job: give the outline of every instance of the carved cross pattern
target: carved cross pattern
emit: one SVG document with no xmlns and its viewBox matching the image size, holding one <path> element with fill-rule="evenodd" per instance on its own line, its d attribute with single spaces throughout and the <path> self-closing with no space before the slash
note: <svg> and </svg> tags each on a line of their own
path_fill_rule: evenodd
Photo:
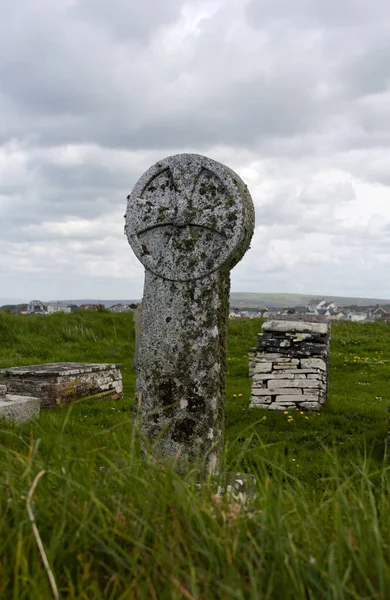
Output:
<svg viewBox="0 0 390 600">
<path fill-rule="evenodd" d="M 169 225 L 179 227 L 191 226 L 204 227 L 213 231 L 224 237 L 228 237 L 232 235 L 236 220 L 234 200 L 230 196 L 220 179 L 208 169 L 202 168 L 194 179 L 187 181 L 177 173 L 178 177 L 174 178 L 171 168 L 167 168 L 151 180 L 145 188 L 141 196 L 135 203 L 139 206 L 134 206 L 134 215 L 138 222 L 134 228 L 139 235 L 155 227 L 167 226 Z"/>
<path fill-rule="evenodd" d="M 178 155 L 167 159 L 153 166 L 138 182 L 129 198 L 126 219 L 126 232 L 134 251 L 146 268 L 163 278 L 182 281 L 200 278 L 221 267 L 230 255 L 242 227 L 242 209 L 236 190 L 237 182 L 226 173 L 225 167 L 208 159 L 194 155 Z M 227 179 L 231 185 L 226 184 Z"/>
</svg>

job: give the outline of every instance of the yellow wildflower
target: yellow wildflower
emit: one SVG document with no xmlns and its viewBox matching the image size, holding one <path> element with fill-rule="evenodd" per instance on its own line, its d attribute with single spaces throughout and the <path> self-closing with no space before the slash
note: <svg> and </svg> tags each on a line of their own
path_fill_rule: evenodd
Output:
<svg viewBox="0 0 390 600">
<path fill-rule="evenodd" d="M 284 411 L 283 415 L 284 414 L 289 414 L 288 411 Z"/>
<path fill-rule="evenodd" d="M 233 394 L 233 397 L 237 397 L 237 394 Z"/>
</svg>

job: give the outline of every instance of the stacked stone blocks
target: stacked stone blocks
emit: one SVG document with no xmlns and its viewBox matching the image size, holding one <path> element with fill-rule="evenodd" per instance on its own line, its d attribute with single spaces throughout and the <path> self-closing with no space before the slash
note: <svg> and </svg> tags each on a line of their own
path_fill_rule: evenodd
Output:
<svg viewBox="0 0 390 600">
<path fill-rule="evenodd" d="M 258 336 L 257 348 L 250 350 L 249 374 L 252 378 L 252 391 L 250 401 L 250 408 L 259 407 L 274 410 L 296 409 L 305 410 L 320 410 L 327 400 L 329 347 L 330 331 L 328 323 L 317 323 L 297 321 L 281 321 L 274 320 L 263 323 L 262 332 Z"/>
</svg>

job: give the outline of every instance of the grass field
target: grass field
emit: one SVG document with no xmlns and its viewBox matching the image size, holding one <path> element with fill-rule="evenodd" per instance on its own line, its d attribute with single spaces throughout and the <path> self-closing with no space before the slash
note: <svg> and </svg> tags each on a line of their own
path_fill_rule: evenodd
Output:
<svg viewBox="0 0 390 600">
<path fill-rule="evenodd" d="M 58 361 L 121 362 L 126 396 L 120 401 L 87 400 L 69 407 L 41 411 L 40 421 L 20 428 L 1 423 L 0 441 L 0 598 L 31 600 L 55 597 L 39 550 L 27 506 L 31 508 L 60 598 L 159 599 L 299 599 L 390 598 L 390 479 L 384 444 L 388 426 L 387 408 L 389 401 L 390 327 L 386 324 L 339 323 L 332 326 L 329 402 L 321 414 L 300 414 L 294 410 L 291 424 L 283 414 L 247 408 L 250 390 L 247 352 L 255 343 L 261 320 L 233 321 L 229 328 L 225 471 L 243 471 L 257 476 L 257 497 L 247 508 L 216 495 L 214 481 L 198 489 L 193 471 L 181 477 L 168 469 L 141 459 L 132 435 L 131 410 L 135 379 L 132 369 L 134 334 L 131 314 L 83 313 L 24 318 L 0 313 L 0 367 Z M 36 487 L 32 487 L 36 476 L 43 471 Z"/>
</svg>

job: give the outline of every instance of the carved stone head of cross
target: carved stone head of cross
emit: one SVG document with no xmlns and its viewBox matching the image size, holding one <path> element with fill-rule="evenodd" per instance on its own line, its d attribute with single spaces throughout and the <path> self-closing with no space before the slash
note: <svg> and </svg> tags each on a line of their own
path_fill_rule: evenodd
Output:
<svg viewBox="0 0 390 600">
<path fill-rule="evenodd" d="M 200 155 L 182 154 L 167 158 L 155 164 L 137 182 L 129 198 L 126 220 L 126 230 L 129 241 L 135 253 L 146 269 L 163 278 L 178 281 L 185 281 L 201 278 L 218 269 L 230 270 L 241 258 L 247 247 L 253 231 L 253 208 L 251 202 L 243 203 L 243 195 L 250 197 L 245 185 L 234 172 L 219 163 Z"/>
</svg>

